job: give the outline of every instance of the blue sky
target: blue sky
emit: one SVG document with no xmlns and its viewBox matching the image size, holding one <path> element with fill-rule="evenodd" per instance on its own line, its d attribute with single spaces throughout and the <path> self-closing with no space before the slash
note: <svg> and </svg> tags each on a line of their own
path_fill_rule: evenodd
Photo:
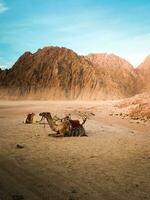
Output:
<svg viewBox="0 0 150 200">
<path fill-rule="evenodd" d="M 18 58 L 21 55 L 26 51 L 36 52 L 34 51 L 45 46 L 64 46 L 72 49 L 80 54 L 97 53 L 105 52 L 118 54 L 136 66 L 143 61 L 143 60 L 150 52 L 150 0 L 0 0 L 0 67 L 6 68 L 7 67 L 11 67 Z"/>
</svg>

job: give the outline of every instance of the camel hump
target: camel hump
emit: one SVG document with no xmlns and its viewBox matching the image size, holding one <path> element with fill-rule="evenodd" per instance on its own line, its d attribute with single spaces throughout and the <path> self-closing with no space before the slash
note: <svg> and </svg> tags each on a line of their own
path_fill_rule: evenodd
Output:
<svg viewBox="0 0 150 200">
<path fill-rule="evenodd" d="M 72 126 L 72 128 L 79 127 L 80 125 L 80 124 L 79 120 L 70 120 L 70 122 Z"/>
</svg>

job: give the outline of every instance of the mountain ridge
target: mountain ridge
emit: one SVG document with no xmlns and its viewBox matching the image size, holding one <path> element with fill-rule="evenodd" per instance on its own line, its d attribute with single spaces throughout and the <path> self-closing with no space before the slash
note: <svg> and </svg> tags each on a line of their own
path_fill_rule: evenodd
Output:
<svg viewBox="0 0 150 200">
<path fill-rule="evenodd" d="M 114 99 L 123 98 L 132 96 L 140 92 L 141 88 L 141 84 L 138 84 L 142 77 L 141 73 L 137 70 L 135 70 L 131 64 L 124 59 L 113 54 L 92 54 L 85 56 L 81 56 L 70 49 L 63 47 L 57 47 L 52 46 L 39 49 L 34 53 L 28 51 L 23 54 L 9 70 L 0 70 L 0 89 L 1 93 L 0 98 L 31 99 L 71 100 L 78 99 L 85 100 Z"/>
</svg>

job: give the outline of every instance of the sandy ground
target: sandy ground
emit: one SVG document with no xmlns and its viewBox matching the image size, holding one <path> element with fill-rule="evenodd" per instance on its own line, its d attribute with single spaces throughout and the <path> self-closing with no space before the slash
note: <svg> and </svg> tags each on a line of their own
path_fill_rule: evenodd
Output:
<svg viewBox="0 0 150 200">
<path fill-rule="evenodd" d="M 111 112 L 118 112 L 116 107 L 114 107 L 115 101 L 97 102 L 68 102 L 20 101 L 0 101 L 0 200 L 94 200 L 150 200 L 150 123 L 138 122 L 127 119 L 123 119 L 119 116 L 111 116 Z M 37 124 L 27 125 L 22 123 L 26 114 L 31 111 L 37 114 L 42 111 L 49 111 L 60 116 L 60 117 L 69 112 L 73 113 L 77 110 L 94 112 L 95 116 L 88 120 L 85 126 L 89 137 L 54 138 L 47 136 L 51 132 L 50 127 Z M 24 145 L 24 149 L 17 149 L 16 144 Z"/>
</svg>

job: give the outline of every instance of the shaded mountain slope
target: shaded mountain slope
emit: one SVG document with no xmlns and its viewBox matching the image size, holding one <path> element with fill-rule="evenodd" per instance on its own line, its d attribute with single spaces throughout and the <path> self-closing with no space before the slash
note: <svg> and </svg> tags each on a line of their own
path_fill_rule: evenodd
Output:
<svg viewBox="0 0 150 200">
<path fill-rule="evenodd" d="M 147 57 L 141 65 L 139 65 L 139 68 L 138 66 L 137 71 L 141 78 L 141 84 L 143 84 L 142 92 L 143 91 L 149 91 L 150 93 L 150 56 L 147 56 Z"/>
<path fill-rule="evenodd" d="M 113 54 L 91 54 L 86 57 L 88 60 L 92 62 L 96 69 L 99 78 L 103 84 L 104 89 L 107 94 L 111 93 L 111 95 L 115 95 L 117 97 L 126 97 L 131 96 L 139 92 L 140 87 L 138 83 L 139 81 L 139 76 L 131 64 L 130 64 L 125 60 Z"/>
<path fill-rule="evenodd" d="M 13 96 L 15 95 L 17 99 L 21 97 L 24 98 L 47 99 L 66 99 L 89 98 L 92 93 L 93 89 L 97 85 L 97 81 L 96 76 L 91 64 L 87 60 L 80 56 L 79 56 L 71 50 L 65 48 L 53 47 L 47 47 L 38 50 L 35 54 L 28 52 L 23 54 L 9 71 L 5 79 L 1 84 L 7 91 L 8 95 Z"/>
</svg>

